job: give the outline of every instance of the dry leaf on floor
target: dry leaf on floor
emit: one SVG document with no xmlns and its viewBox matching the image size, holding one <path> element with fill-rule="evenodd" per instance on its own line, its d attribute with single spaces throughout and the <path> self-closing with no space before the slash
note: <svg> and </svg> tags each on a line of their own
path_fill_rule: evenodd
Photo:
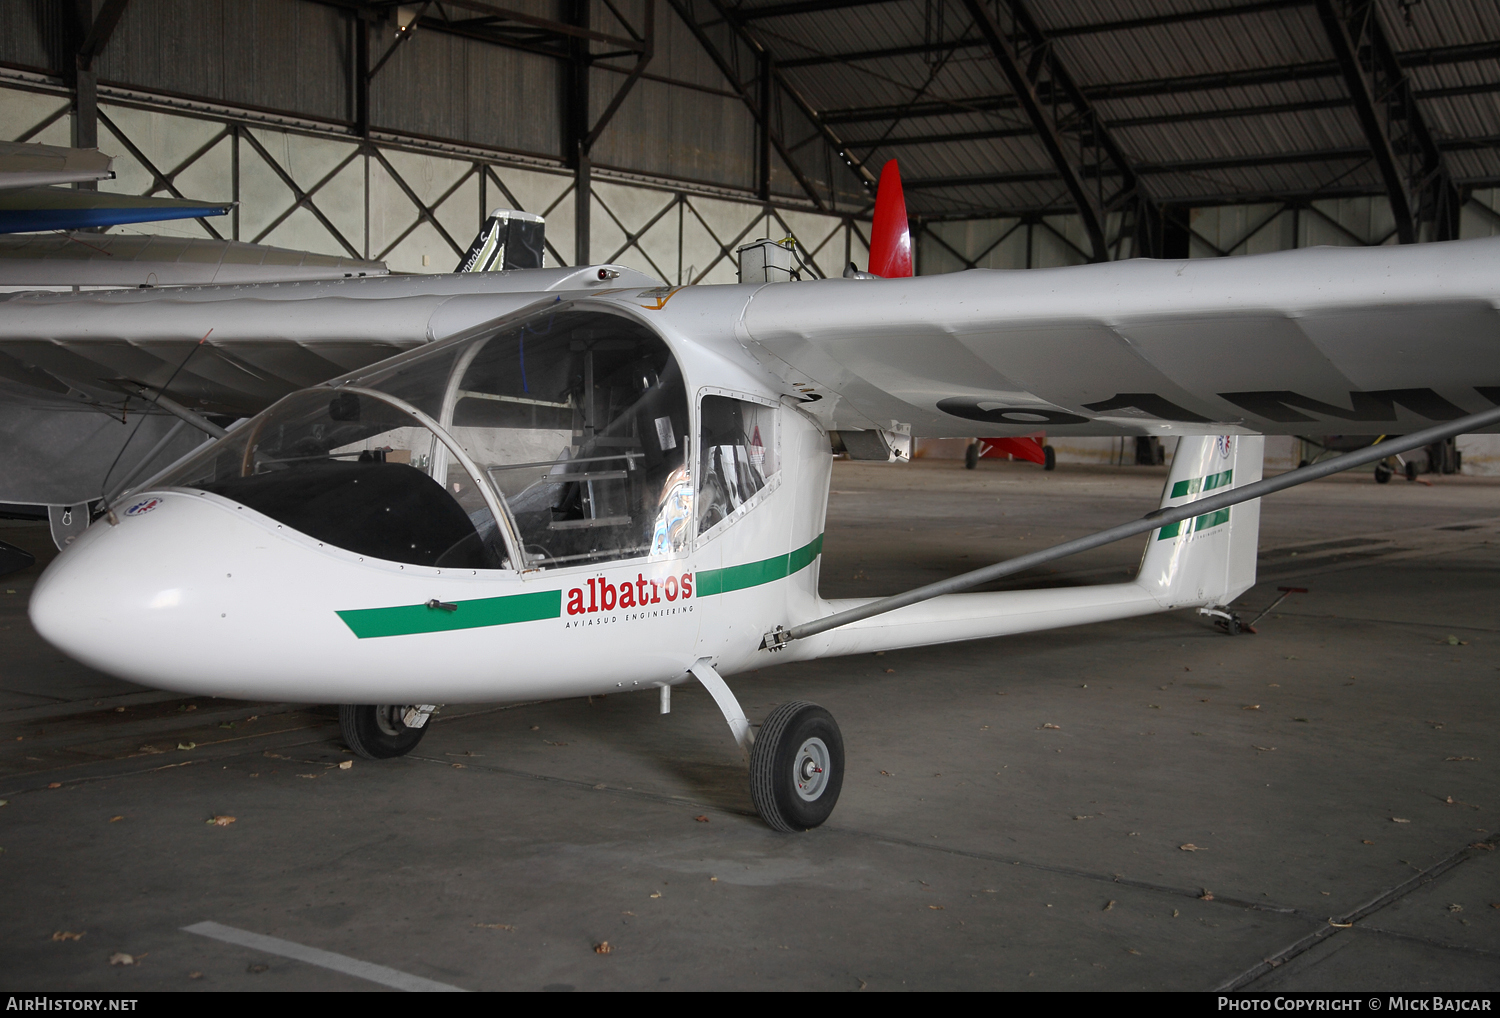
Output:
<svg viewBox="0 0 1500 1018">
<path fill-rule="evenodd" d="M 70 941 L 76 941 L 80 939 L 86 931 L 73 932 L 71 931 L 56 931 L 51 936 L 51 940 L 55 942 Z"/>
<path fill-rule="evenodd" d="M 1470 756 L 1458 756 L 1454 757 L 1448 757 L 1445 762 L 1480 762 L 1479 758 Z"/>
<path fill-rule="evenodd" d="M 1194 852 L 1201 850 L 1199 847 L 1191 843 L 1187 843 L 1179 846 L 1180 851 Z"/>
<path fill-rule="evenodd" d="M 1260 710 L 1260 705 L 1256 705 L 1246 705 L 1241 707 L 1242 710 Z"/>
<path fill-rule="evenodd" d="M 611 953 L 613 949 L 607 940 L 594 945 L 594 950 L 596 954 L 607 954 Z"/>
<path fill-rule="evenodd" d="M 1331 917 L 1328 922 L 1331 927 L 1342 929 L 1352 928 L 1353 924 L 1352 922 L 1344 923 L 1335 922 Z"/>
<path fill-rule="evenodd" d="M 117 952 L 113 954 L 109 957 L 109 965 L 130 966 L 137 964 L 137 958 L 129 954 Z"/>
<path fill-rule="evenodd" d="M 1199 900 L 1209 901 L 1213 901 L 1214 897 L 1212 893 L 1205 889 L 1203 894 L 1199 896 Z"/>
<path fill-rule="evenodd" d="M 236 822 L 237 817 L 225 815 L 215 815 L 205 823 L 208 825 L 212 825 L 221 827 L 225 827 Z"/>
<path fill-rule="evenodd" d="M 1372 845 L 1375 843 L 1371 840 L 1362 840 L 1362 844 L 1368 845 Z"/>
<path fill-rule="evenodd" d="M 1410 823 L 1410 820 L 1405 818 L 1392 817 L 1392 822 L 1403 824 Z"/>
<path fill-rule="evenodd" d="M 1275 747 L 1254 746 L 1253 748 L 1263 752 L 1268 751 L 1273 751 L 1277 748 Z"/>
<path fill-rule="evenodd" d="M 593 790 L 604 790 L 606 787 L 606 785 L 602 783 L 601 784 L 597 784 L 593 786 Z"/>
<path fill-rule="evenodd" d="M 710 882 L 718 882 L 718 880 L 717 876 L 710 876 Z"/>
<path fill-rule="evenodd" d="M 1451 913 L 1463 912 L 1463 906 L 1456 903 L 1448 905 L 1447 910 Z"/>
<path fill-rule="evenodd" d="M 885 668 L 885 673 L 889 674 L 893 674 L 895 673 L 895 669 L 887 668 L 886 670 Z"/>
<path fill-rule="evenodd" d="M 118 815 L 111 818 L 108 822 L 112 823 L 120 821 L 124 819 L 124 815 Z"/>
<path fill-rule="evenodd" d="M 200 979 L 204 976 L 201 971 L 193 971 L 188 974 L 188 978 L 191 980 L 196 980 Z"/>
<path fill-rule="evenodd" d="M 1054 724 L 1049 723 L 1045 723 L 1042 727 L 1044 729 L 1049 729 L 1060 730 L 1061 726 Z"/>
<path fill-rule="evenodd" d="M 184 751 L 191 750 L 197 747 L 195 742 L 177 743 L 177 749 Z"/>
<path fill-rule="evenodd" d="M 1075 821 L 1084 820 L 1091 818 L 1091 815 L 1075 815 L 1073 818 Z"/>
<path fill-rule="evenodd" d="M 452 769 L 466 769 L 466 765 L 454 762 L 456 763 L 449 764 Z"/>
<path fill-rule="evenodd" d="M 567 746 L 569 744 L 565 742 L 555 742 L 548 740 L 543 740 L 546 744 L 554 746 L 559 747 Z"/>
<path fill-rule="evenodd" d="M 881 770 L 879 774 L 886 776 L 894 776 L 892 772 L 889 772 L 885 770 Z"/>
<path fill-rule="evenodd" d="M 1172 918 L 1176 918 L 1180 916 L 1179 910 L 1173 908 L 1172 914 Z"/>
<path fill-rule="evenodd" d="M 539 726 L 535 725 L 529 726 L 529 730 L 534 731 L 539 730 Z"/>
<path fill-rule="evenodd" d="M 353 763 L 352 759 L 339 762 L 338 769 L 345 770 L 352 769 Z"/>
<path fill-rule="evenodd" d="M 474 926 L 478 928 L 493 929 L 509 931 L 514 931 L 515 927 L 512 925 L 498 923 L 494 924 L 475 923 Z"/>
<path fill-rule="evenodd" d="M 47 789 L 57 789 L 62 787 L 62 782 L 52 782 L 47 785 Z"/>
<path fill-rule="evenodd" d="M 661 898 L 662 896 L 660 892 L 652 892 L 649 896 L 650 898 L 655 899 Z"/>
<path fill-rule="evenodd" d="M 1103 908 L 1102 911 L 1108 911 L 1112 910 L 1116 903 L 1116 900 L 1109 900 Z"/>
<path fill-rule="evenodd" d="M 137 752 L 145 754 L 160 754 L 166 752 L 166 751 L 155 746 L 147 744 L 149 745 L 142 745 Z"/>
<path fill-rule="evenodd" d="M 946 907 L 939 905 L 930 905 L 927 907 L 931 910 L 944 910 Z"/>
<path fill-rule="evenodd" d="M 709 818 L 705 815 L 700 815 L 693 818 L 696 822 L 709 823 Z"/>
<path fill-rule="evenodd" d="M 314 779 L 319 776 L 315 773 L 310 773 L 306 774 L 301 774 L 295 775 L 301 778 L 310 779 Z"/>
</svg>

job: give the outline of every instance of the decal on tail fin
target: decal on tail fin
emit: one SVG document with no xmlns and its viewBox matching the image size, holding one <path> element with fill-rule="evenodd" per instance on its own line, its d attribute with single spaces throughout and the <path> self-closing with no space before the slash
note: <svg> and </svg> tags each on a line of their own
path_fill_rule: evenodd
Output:
<svg viewBox="0 0 1500 1018">
<path fill-rule="evenodd" d="M 909 226 L 897 161 L 893 158 L 886 163 L 881 172 L 871 230 L 869 257 L 869 273 L 886 278 L 913 276 L 913 256 Z"/>
<path fill-rule="evenodd" d="M 1164 526 L 1151 533 L 1137 580 L 1165 607 L 1228 604 L 1255 583 L 1260 501 L 1255 500 Z M 1230 487 L 1241 486 L 1261 480 L 1264 444 L 1263 436 L 1193 436 L 1180 439 L 1160 506 L 1179 506 Z"/>
</svg>

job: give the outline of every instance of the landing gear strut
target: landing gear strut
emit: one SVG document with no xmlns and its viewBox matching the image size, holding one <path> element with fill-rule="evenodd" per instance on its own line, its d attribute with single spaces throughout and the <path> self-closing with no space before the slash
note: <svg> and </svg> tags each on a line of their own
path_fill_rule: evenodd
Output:
<svg viewBox="0 0 1500 1018">
<path fill-rule="evenodd" d="M 841 733 L 829 712 L 813 703 L 795 701 L 776 706 L 755 734 L 727 684 L 705 657 L 688 669 L 714 697 L 736 740 L 749 759 L 751 798 L 764 821 L 774 829 L 786 833 L 807 830 L 823 823 L 833 811 L 841 790 L 844 765 L 844 751 Z"/>
<path fill-rule="evenodd" d="M 339 712 L 341 733 L 347 746 L 357 755 L 366 759 L 388 759 L 404 755 L 416 747 L 425 733 L 431 705 L 340 705 Z"/>
</svg>

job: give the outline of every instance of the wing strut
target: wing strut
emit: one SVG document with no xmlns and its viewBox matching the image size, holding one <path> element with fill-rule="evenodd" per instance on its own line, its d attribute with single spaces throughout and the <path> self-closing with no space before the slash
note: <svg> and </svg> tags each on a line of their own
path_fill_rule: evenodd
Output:
<svg viewBox="0 0 1500 1018">
<path fill-rule="evenodd" d="M 787 629 L 780 628 L 766 635 L 761 647 L 775 651 L 792 642 L 931 599 L 966 590 L 1049 562 L 1273 493 L 1416 448 L 1500 423 L 1500 406 L 1298 469 L 1176 507 L 1155 510 L 1142 518 L 1097 533 L 952 577 Z"/>
</svg>

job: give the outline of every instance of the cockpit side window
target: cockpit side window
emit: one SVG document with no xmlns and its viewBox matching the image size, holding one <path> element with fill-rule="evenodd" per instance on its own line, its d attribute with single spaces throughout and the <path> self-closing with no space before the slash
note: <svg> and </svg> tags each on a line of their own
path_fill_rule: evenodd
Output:
<svg viewBox="0 0 1500 1018">
<path fill-rule="evenodd" d="M 466 453 L 483 469 L 507 503 L 530 566 L 543 568 L 632 557 L 666 557 L 685 550 L 690 536 L 692 492 L 687 469 L 688 409 L 681 371 L 665 343 L 646 327 L 624 317 L 600 312 L 565 311 L 530 319 L 479 342 L 457 377 L 443 420 Z"/>
<path fill-rule="evenodd" d="M 703 534 L 730 517 L 768 485 L 779 469 L 776 432 L 777 408 L 763 403 L 721 395 L 704 395 L 700 405 L 698 533 Z"/>
</svg>

